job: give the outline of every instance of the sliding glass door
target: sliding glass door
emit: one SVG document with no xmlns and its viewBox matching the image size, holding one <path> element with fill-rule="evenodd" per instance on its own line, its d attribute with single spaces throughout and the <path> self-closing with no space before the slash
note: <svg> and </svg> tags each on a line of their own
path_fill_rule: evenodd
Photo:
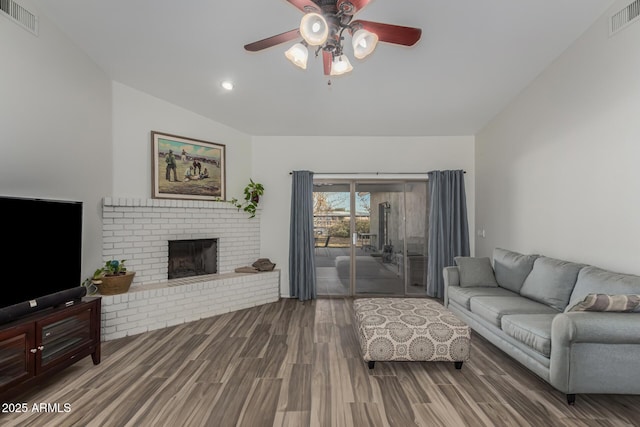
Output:
<svg viewBox="0 0 640 427">
<path fill-rule="evenodd" d="M 362 180 L 336 181 L 318 180 L 314 182 L 314 227 L 316 238 L 315 251 L 318 295 L 325 296 L 381 295 L 388 296 L 421 296 L 425 295 L 426 275 L 428 202 L 426 181 L 414 181 L 386 180 L 380 181 Z"/>
<path fill-rule="evenodd" d="M 405 238 L 403 264 L 406 276 L 405 285 L 405 295 L 425 296 L 426 292 L 427 264 L 428 226 L 429 211 L 428 188 L 427 182 L 408 182 L 404 184 L 405 204 Z"/>
<path fill-rule="evenodd" d="M 316 277 L 317 291 L 318 295 L 339 295 L 344 296 L 351 295 L 351 269 L 352 255 L 351 232 L 351 182 L 325 181 L 321 182 L 314 182 L 314 192 L 313 196 L 314 208 L 314 226 Z"/>
<path fill-rule="evenodd" d="M 404 201 L 403 182 L 356 182 L 356 195 L 361 200 L 366 200 L 369 216 L 366 221 L 360 221 L 360 229 L 356 230 L 360 247 L 355 259 L 356 272 L 355 277 L 355 294 L 396 295 L 404 295 L 404 274 L 398 255 L 403 252 L 402 243 L 404 239 Z"/>
</svg>

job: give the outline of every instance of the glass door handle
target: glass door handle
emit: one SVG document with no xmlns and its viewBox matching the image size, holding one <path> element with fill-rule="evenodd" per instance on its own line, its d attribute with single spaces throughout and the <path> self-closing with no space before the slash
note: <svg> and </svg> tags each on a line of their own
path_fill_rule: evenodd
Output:
<svg viewBox="0 0 640 427">
<path fill-rule="evenodd" d="M 352 242 L 354 246 L 357 244 L 358 233 L 357 235 L 357 233 L 353 233 L 352 236 Z"/>
</svg>

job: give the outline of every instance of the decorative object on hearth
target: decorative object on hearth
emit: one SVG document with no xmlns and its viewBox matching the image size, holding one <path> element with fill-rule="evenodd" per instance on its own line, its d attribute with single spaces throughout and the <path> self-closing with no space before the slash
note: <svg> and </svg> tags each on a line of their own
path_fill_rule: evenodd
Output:
<svg viewBox="0 0 640 427">
<path fill-rule="evenodd" d="M 105 266 L 95 271 L 93 277 L 92 282 L 97 288 L 101 295 L 114 295 L 128 292 L 136 272 L 128 271 L 125 265 L 125 260 L 109 260 L 111 261 L 106 261 Z"/>
<path fill-rule="evenodd" d="M 243 266 L 241 267 L 235 268 L 234 272 L 235 271 L 237 273 L 257 273 L 261 272 L 256 268 L 251 266 Z"/>
<path fill-rule="evenodd" d="M 252 266 L 260 271 L 273 271 L 276 265 L 276 264 L 271 262 L 268 258 L 261 258 L 252 264 Z"/>
<path fill-rule="evenodd" d="M 225 199 L 225 145 L 151 131 L 152 147 L 152 198 L 209 200 L 213 201 Z"/>
<path fill-rule="evenodd" d="M 234 270 L 237 273 L 257 273 L 262 272 L 273 271 L 276 265 L 276 264 L 271 262 L 268 258 L 260 258 L 250 266 L 245 266 L 239 267 Z"/>
<path fill-rule="evenodd" d="M 260 198 L 264 193 L 264 187 L 262 184 L 254 182 L 251 178 L 249 183 L 244 189 L 244 194 L 245 196 L 243 201 L 233 198 L 228 202 L 232 203 L 239 210 L 241 209 L 250 214 L 250 219 L 255 217 Z"/>
<path fill-rule="evenodd" d="M 399 45 L 412 46 L 420 39 L 422 30 L 418 28 L 408 27 L 361 20 L 352 20 L 354 15 L 366 6 L 370 0 L 286 0 L 305 14 L 302 19 L 298 28 L 261 40 L 245 45 L 245 51 L 256 52 L 283 43 L 302 38 L 285 52 L 285 56 L 296 66 L 306 70 L 308 55 L 308 46 L 315 50 L 315 57 L 322 51 L 324 75 L 336 76 L 350 72 L 353 68 L 344 52 L 343 44 L 345 31 L 350 33 L 354 56 L 358 59 L 363 59 L 374 51 L 378 41 Z"/>
</svg>

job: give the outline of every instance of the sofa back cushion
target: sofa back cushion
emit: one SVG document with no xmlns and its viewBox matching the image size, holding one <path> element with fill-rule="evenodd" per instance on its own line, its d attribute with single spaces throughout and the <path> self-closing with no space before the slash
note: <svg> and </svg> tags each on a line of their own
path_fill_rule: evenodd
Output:
<svg viewBox="0 0 640 427">
<path fill-rule="evenodd" d="M 585 266 L 583 265 L 541 256 L 536 259 L 532 270 L 525 280 L 520 292 L 521 295 L 534 300 L 548 305 L 560 311 L 564 310 L 568 304 L 580 270 Z"/>
<path fill-rule="evenodd" d="M 455 257 L 454 260 L 458 267 L 461 287 L 497 287 L 498 285 L 495 278 L 490 259 L 486 257 L 482 258 L 470 257 Z"/>
<path fill-rule="evenodd" d="M 495 248 L 493 254 L 494 269 L 496 280 L 499 286 L 515 292 L 519 293 L 526 278 L 532 270 L 534 262 L 539 256 L 537 255 L 525 255 L 500 248 Z"/>
<path fill-rule="evenodd" d="M 571 295 L 567 309 L 584 300 L 587 295 L 591 293 L 598 294 L 621 295 L 640 294 L 640 276 L 610 272 L 593 266 L 587 266 L 580 271 L 576 284 Z"/>
</svg>

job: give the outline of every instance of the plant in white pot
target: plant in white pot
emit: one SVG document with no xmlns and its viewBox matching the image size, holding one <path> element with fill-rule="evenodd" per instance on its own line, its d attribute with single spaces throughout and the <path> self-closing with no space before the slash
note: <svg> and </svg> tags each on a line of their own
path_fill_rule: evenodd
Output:
<svg viewBox="0 0 640 427">
<path fill-rule="evenodd" d="M 111 295 L 125 293 L 128 291 L 135 275 L 135 271 L 127 271 L 125 264 L 125 260 L 110 260 L 106 262 L 104 267 L 97 269 L 92 278 L 92 282 L 98 289 L 101 295 Z"/>
</svg>

